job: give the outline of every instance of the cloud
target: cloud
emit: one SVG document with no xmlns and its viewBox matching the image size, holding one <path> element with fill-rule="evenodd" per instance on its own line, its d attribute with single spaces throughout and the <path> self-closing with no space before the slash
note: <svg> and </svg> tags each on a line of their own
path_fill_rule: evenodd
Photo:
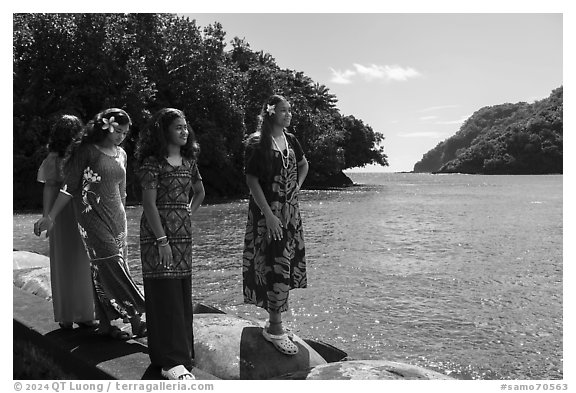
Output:
<svg viewBox="0 0 576 393">
<path fill-rule="evenodd" d="M 433 116 L 424 116 L 420 118 L 421 121 L 425 121 L 437 119 L 438 116 L 437 116 L 431 115 Z"/>
<path fill-rule="evenodd" d="M 367 80 L 381 79 L 385 80 L 404 81 L 408 79 L 420 76 L 420 73 L 411 67 L 405 68 L 396 65 L 392 66 L 384 65 L 386 66 L 380 66 L 373 64 L 368 67 L 358 64 L 353 64 L 357 72 Z"/>
<path fill-rule="evenodd" d="M 381 80 L 385 82 L 394 81 L 405 81 L 412 78 L 420 77 L 421 73 L 411 67 L 404 68 L 397 65 L 384 65 L 384 66 L 372 64 L 368 66 L 356 63 L 353 64 L 354 70 L 349 69 L 341 71 L 330 68 L 332 75 L 331 82 L 341 84 L 350 84 L 356 76 L 368 81 Z"/>
<path fill-rule="evenodd" d="M 332 75 L 331 82 L 339 84 L 348 84 L 352 83 L 352 82 L 351 78 L 355 75 L 354 71 L 348 70 L 343 71 L 343 72 L 330 68 Z"/>
</svg>

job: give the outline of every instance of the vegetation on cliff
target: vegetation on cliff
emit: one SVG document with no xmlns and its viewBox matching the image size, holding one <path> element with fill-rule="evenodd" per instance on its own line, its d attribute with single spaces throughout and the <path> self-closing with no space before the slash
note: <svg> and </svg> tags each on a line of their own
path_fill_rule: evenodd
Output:
<svg viewBox="0 0 576 393">
<path fill-rule="evenodd" d="M 415 164 L 414 172 L 464 173 L 475 174 L 550 174 L 563 173 L 563 86 L 552 91 L 549 97 L 531 104 L 521 102 L 514 104 L 509 103 L 481 108 L 466 121 L 455 135 L 440 143 L 433 149 L 426 153 L 420 161 Z"/>
<path fill-rule="evenodd" d="M 226 51 L 225 32 L 218 22 L 201 29 L 194 20 L 170 14 L 13 14 L 13 134 L 14 208 L 38 208 L 41 203 L 41 186 L 36 183 L 36 171 L 46 152 L 43 148 L 47 142 L 49 125 L 57 114 L 74 113 L 86 121 L 105 107 L 120 107 L 130 112 L 134 125 L 125 146 L 130 158 L 139 130 L 154 111 L 166 106 L 182 109 L 188 116 L 202 149 L 199 164 L 209 198 L 243 195 L 247 191 L 243 179 L 243 138 L 254 130 L 262 103 L 272 93 L 282 94 L 290 101 L 293 109 L 293 119 L 290 129 L 300 140 L 311 165 L 307 186 L 323 186 L 342 185 L 346 180 L 343 169 L 374 163 L 388 165 L 382 146 L 383 136 L 354 116 L 342 115 L 336 107 L 337 99 L 326 87 L 317 83 L 300 71 L 279 68 L 271 54 L 252 51 L 247 41 L 236 38 L 230 41 L 230 49 Z M 128 195 L 132 203 L 140 199 L 140 190 L 133 173 L 133 162 L 128 163 Z"/>
</svg>

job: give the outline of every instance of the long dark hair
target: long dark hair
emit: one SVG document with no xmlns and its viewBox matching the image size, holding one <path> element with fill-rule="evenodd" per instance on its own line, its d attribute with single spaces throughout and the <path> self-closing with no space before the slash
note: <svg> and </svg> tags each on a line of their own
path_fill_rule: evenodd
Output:
<svg viewBox="0 0 576 393">
<path fill-rule="evenodd" d="M 190 160 L 196 159 L 200 151 L 200 147 L 197 141 L 193 130 L 188 123 L 184 114 L 182 111 L 174 108 L 163 108 L 155 113 L 148 122 L 145 128 L 140 132 L 136 147 L 135 155 L 139 166 L 145 159 L 151 156 L 156 157 L 159 161 L 168 155 L 168 134 L 170 125 L 177 119 L 180 118 L 186 121 L 188 132 L 188 138 L 186 144 L 180 148 L 180 152 L 183 157 Z"/>
<path fill-rule="evenodd" d="M 256 147 L 260 150 L 264 158 L 264 166 L 267 177 L 270 177 L 272 170 L 273 153 L 271 148 L 272 142 L 272 138 L 271 133 L 273 128 L 274 118 L 274 114 L 268 112 L 268 106 L 275 106 L 282 101 L 287 102 L 287 100 L 281 95 L 276 94 L 269 97 L 264 103 L 259 114 L 256 132 L 249 136 L 246 142 L 247 145 L 258 145 Z"/>
<path fill-rule="evenodd" d="M 59 157 L 64 157 L 66 152 L 72 141 L 78 137 L 83 130 L 84 125 L 80 119 L 74 115 L 64 114 L 59 117 L 52 126 L 49 139 L 48 148 L 49 152 L 56 152 Z"/>
<path fill-rule="evenodd" d="M 109 108 L 97 114 L 94 117 L 72 143 L 71 143 L 66 152 L 64 161 L 66 165 L 75 154 L 80 147 L 89 144 L 99 143 L 106 139 L 110 132 L 108 129 L 103 128 L 105 124 L 104 119 L 109 120 L 113 117 L 115 122 L 121 125 L 127 125 L 131 126 L 132 122 L 130 117 L 126 111 L 118 108 Z"/>
</svg>

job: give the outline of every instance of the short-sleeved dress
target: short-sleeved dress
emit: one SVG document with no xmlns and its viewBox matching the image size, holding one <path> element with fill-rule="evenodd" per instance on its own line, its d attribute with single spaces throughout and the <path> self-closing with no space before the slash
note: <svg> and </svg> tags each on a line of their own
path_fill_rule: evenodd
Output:
<svg viewBox="0 0 576 393">
<path fill-rule="evenodd" d="M 188 205 L 192 195 L 192 185 L 202 180 L 195 160 L 190 160 L 183 158 L 181 166 L 173 166 L 165 159 L 160 160 L 154 157 L 147 157 L 138 171 L 142 190 L 156 189 L 156 205 L 163 229 L 168 239 L 174 261 L 169 270 L 160 263 L 159 253 L 156 237 L 143 212 L 140 225 L 140 241 L 142 268 L 146 301 L 149 355 L 152 363 L 165 369 L 180 365 L 192 370 L 194 355 L 192 296 L 192 228 L 190 214 Z"/>
<path fill-rule="evenodd" d="M 72 204 L 67 204 L 64 208 L 54 219 L 54 224 L 49 232 L 50 275 L 55 322 L 83 322 L 95 320 L 95 315 L 93 291 L 89 260 L 78 230 L 77 222 Z M 50 152 L 44 160 L 38 170 L 37 180 L 48 186 L 52 186 L 57 189 L 61 187 L 64 178 L 62 160 L 56 152 Z M 52 208 L 55 198 L 49 204 L 48 209 Z"/>
<path fill-rule="evenodd" d="M 143 278 L 183 278 L 191 275 L 192 269 L 192 231 L 191 220 L 188 206 L 191 196 L 193 184 L 202 180 L 195 160 L 182 159 L 182 165 L 175 167 L 168 163 L 165 159 L 160 161 L 153 156 L 145 159 L 139 171 L 139 176 L 142 189 L 157 189 L 156 204 L 161 221 L 173 253 L 173 265 L 169 270 L 160 265 L 158 248 L 156 244 L 156 237 L 143 213 L 140 226 L 140 237 L 142 268 Z"/>
<path fill-rule="evenodd" d="M 296 189 L 298 184 L 298 164 L 304 156 L 302 149 L 297 139 L 291 133 L 285 133 L 289 147 L 289 159 L 287 168 L 284 168 L 280 152 L 273 150 L 272 173 L 268 175 L 263 167 L 264 155 L 259 147 L 258 140 L 254 138 L 247 144 L 245 154 L 245 173 L 258 177 L 264 195 L 273 212 L 282 222 L 285 229 L 281 240 L 273 240 L 267 236 L 266 218 L 250 195 L 243 254 L 243 290 L 244 302 L 256 305 L 272 312 L 285 312 L 288 308 L 288 294 L 290 289 L 307 287 L 305 247 L 302 222 Z"/>
<path fill-rule="evenodd" d="M 144 297 L 130 275 L 126 260 L 127 250 L 127 223 L 124 205 L 126 194 L 126 168 L 127 158 L 124 150 L 118 146 L 116 156 L 110 156 L 101 151 L 95 145 L 87 144 L 79 147 L 72 158 L 64 184 L 62 192 L 72 195 L 80 233 L 90 260 L 96 303 L 96 312 L 99 319 L 106 318 L 110 320 L 130 318 L 144 313 Z"/>
</svg>

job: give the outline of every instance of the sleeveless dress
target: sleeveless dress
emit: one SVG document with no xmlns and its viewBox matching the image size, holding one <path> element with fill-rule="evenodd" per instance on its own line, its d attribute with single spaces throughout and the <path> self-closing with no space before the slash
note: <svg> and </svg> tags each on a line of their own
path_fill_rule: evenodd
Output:
<svg viewBox="0 0 576 393">
<path fill-rule="evenodd" d="M 68 203 L 64 208 L 54 219 L 54 224 L 49 232 L 49 239 L 50 275 L 54 316 L 55 322 L 83 322 L 95 320 L 95 313 L 93 291 L 90 269 L 90 263 L 78 230 L 77 222 L 72 204 Z M 48 186 L 61 187 L 64 178 L 62 160 L 56 152 L 50 152 L 44 160 L 38 170 L 37 180 Z M 53 200 L 49 201 L 50 209 L 55 201 L 56 193 Z"/>
<path fill-rule="evenodd" d="M 303 229 L 296 189 L 298 182 L 298 163 L 305 156 L 297 139 L 291 134 L 285 133 L 288 144 L 288 165 L 285 169 L 279 151 L 273 151 L 272 171 L 271 176 L 263 169 L 264 155 L 255 139 L 247 144 L 245 154 L 245 173 L 257 176 L 267 201 L 275 216 L 280 219 L 284 227 L 283 239 L 276 241 L 268 237 L 265 217 L 251 195 L 249 203 L 243 254 L 243 290 L 244 302 L 256 305 L 269 311 L 284 312 L 288 310 L 288 294 L 291 289 L 307 287 L 306 263 Z"/>
<path fill-rule="evenodd" d="M 126 195 L 126 167 L 127 159 L 125 151 L 118 146 L 115 158 L 105 154 L 93 145 L 88 144 L 79 147 L 71 160 L 62 191 L 73 196 L 73 201 L 78 223 L 78 227 L 91 263 L 92 278 L 95 292 L 97 319 L 106 318 L 110 320 L 131 318 L 144 312 L 144 297 L 130 275 L 126 260 L 127 250 L 127 224 L 124 203 Z"/>
</svg>

